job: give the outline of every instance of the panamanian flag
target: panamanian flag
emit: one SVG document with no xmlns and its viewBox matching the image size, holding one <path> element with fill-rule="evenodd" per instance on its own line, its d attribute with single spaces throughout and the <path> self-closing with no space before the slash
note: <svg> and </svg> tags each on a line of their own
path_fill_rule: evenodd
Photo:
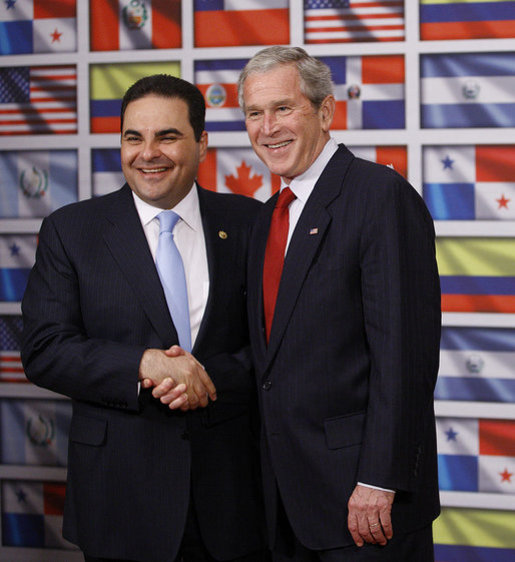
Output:
<svg viewBox="0 0 515 562">
<path fill-rule="evenodd" d="M 0 235 L 0 301 L 13 302 L 21 301 L 28 279 L 29 274 L 34 262 L 37 243 L 37 235 Z"/>
<path fill-rule="evenodd" d="M 245 131 L 244 115 L 238 104 L 237 83 L 240 73 L 249 59 L 218 59 L 214 60 L 208 60 L 194 61 L 194 79 L 196 85 L 204 95 L 206 106 L 206 128 L 207 132 L 230 131 Z"/>
<path fill-rule="evenodd" d="M 47 0 L 3 0 L 0 5 L 0 55 L 57 52 L 73 52 L 77 50 L 76 0 L 61 0 L 51 2 Z"/>
<path fill-rule="evenodd" d="M 507 38 L 515 37 L 515 1 L 511 0 L 420 0 L 420 35 L 422 40 L 492 39 Z"/>
<path fill-rule="evenodd" d="M 442 331 L 440 353 L 440 366 L 435 391 L 435 400 L 459 400 L 477 402 L 515 403 L 515 329 L 505 328 L 443 326 Z"/>
<path fill-rule="evenodd" d="M 0 463 L 8 465 L 57 466 L 67 466 L 68 433 L 71 419 L 71 402 L 67 400 L 26 400 L 9 398 L 0 400 L 0 433 L 1 437 L 0 452 Z"/>
<path fill-rule="evenodd" d="M 180 77 L 180 64 L 176 62 L 157 62 L 155 63 L 120 63 L 94 64 L 90 65 L 90 123 L 91 133 L 120 133 L 120 114 L 122 98 L 128 88 L 139 79 L 148 75 L 163 73 Z"/>
<path fill-rule="evenodd" d="M 180 48 L 182 44 L 181 25 L 181 0 L 90 0 L 90 43 L 92 51 L 106 51 L 119 50 Z"/>
<path fill-rule="evenodd" d="M 0 153 L 0 176 L 2 180 L 2 191 L 0 195 L 0 218 L 44 217 L 54 210 L 64 205 L 77 201 L 78 195 L 77 160 L 77 150 L 34 150 L 32 151 L 4 151 Z"/>
<path fill-rule="evenodd" d="M 421 56 L 421 124 L 423 128 L 442 128 L 515 127 L 515 121 L 515 52 L 496 52 L 498 53 L 430 54 Z"/>
<path fill-rule="evenodd" d="M 438 237 L 436 244 L 436 252 L 439 271 L 442 296 L 442 311 L 447 312 L 470 312 L 515 313 L 515 238 L 483 237 Z"/>
<path fill-rule="evenodd" d="M 76 550 L 77 548 L 62 537 L 62 522 L 65 493 L 65 484 L 60 482 L 25 481 L 17 480 L 3 480 L 2 485 L 2 545 L 8 547 L 22 547 Z"/>
<path fill-rule="evenodd" d="M 335 88 L 336 111 L 332 126 L 332 130 L 343 129 L 401 129 L 405 127 L 405 82 L 404 59 L 402 55 L 383 55 L 379 56 L 352 56 L 318 57 L 330 67 Z"/>
<path fill-rule="evenodd" d="M 440 491 L 451 491 L 515 494 L 515 420 L 464 418 L 436 418 L 437 434 L 439 481 Z"/>
<path fill-rule="evenodd" d="M 423 148 L 423 194 L 425 202 L 435 220 L 515 220 L 515 145 L 456 145 L 452 146 L 427 146 Z"/>
<path fill-rule="evenodd" d="M 267 45 L 286 44 L 290 42 L 289 25 L 289 0 L 194 0 L 194 34 L 196 47 L 213 47 L 255 45 Z"/>
</svg>

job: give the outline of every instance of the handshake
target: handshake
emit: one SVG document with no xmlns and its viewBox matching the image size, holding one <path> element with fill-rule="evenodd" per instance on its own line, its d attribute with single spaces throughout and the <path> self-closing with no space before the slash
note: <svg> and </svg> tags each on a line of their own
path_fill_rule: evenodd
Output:
<svg viewBox="0 0 515 562">
<path fill-rule="evenodd" d="M 173 410 L 179 409 L 185 411 L 207 406 L 209 399 L 216 400 L 216 389 L 211 379 L 203 367 L 191 353 L 187 352 L 175 344 L 167 350 L 147 349 L 144 353 L 140 362 L 139 377 L 143 388 L 153 388 L 152 395 Z"/>
</svg>

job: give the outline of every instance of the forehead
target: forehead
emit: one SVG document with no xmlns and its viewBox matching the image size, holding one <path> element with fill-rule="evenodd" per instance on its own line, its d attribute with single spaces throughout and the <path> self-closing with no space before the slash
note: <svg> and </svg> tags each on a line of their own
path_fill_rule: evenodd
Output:
<svg viewBox="0 0 515 562">
<path fill-rule="evenodd" d="M 275 67 L 265 72 L 255 73 L 250 74 L 245 81 L 243 91 L 244 100 L 246 105 L 264 105 L 269 102 L 304 97 L 300 89 L 300 77 L 298 71 L 295 66 L 288 64 L 283 64 Z"/>
<path fill-rule="evenodd" d="M 149 128 L 147 127 L 160 129 L 169 127 L 182 128 L 187 126 L 192 127 L 189 123 L 189 111 L 187 103 L 183 100 L 179 98 L 171 98 L 154 95 L 150 95 L 134 100 L 128 103 L 125 110 L 123 129 L 140 127 Z"/>
</svg>

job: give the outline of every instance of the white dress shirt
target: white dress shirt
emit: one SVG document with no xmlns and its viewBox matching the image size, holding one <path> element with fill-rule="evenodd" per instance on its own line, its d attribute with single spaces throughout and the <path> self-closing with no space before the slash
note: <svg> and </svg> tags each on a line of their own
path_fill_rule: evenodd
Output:
<svg viewBox="0 0 515 562">
<path fill-rule="evenodd" d="M 174 241 L 182 258 L 186 277 L 192 346 L 194 345 L 207 302 L 209 291 L 209 276 L 206 247 L 196 186 L 194 184 L 190 191 L 172 210 L 181 217 L 173 230 Z M 159 237 L 160 225 L 157 216 L 162 210 L 147 203 L 141 199 L 133 192 L 134 201 L 150 250 L 155 262 L 155 258 Z"/>
<path fill-rule="evenodd" d="M 304 207 L 318 180 L 329 161 L 338 149 L 338 143 L 332 138 L 330 138 L 317 158 L 311 166 L 302 174 L 296 177 L 287 185 L 281 177 L 281 191 L 288 185 L 296 197 L 289 206 L 289 229 L 286 250 L 287 251 L 291 238 Z M 393 490 L 383 488 L 360 482 L 357 483 L 363 486 L 380 490 L 393 492 Z"/>
</svg>

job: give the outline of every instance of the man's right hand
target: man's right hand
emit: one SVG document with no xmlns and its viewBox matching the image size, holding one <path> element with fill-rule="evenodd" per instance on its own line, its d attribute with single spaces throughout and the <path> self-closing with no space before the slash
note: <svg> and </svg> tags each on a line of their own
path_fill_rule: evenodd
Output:
<svg viewBox="0 0 515 562">
<path fill-rule="evenodd" d="M 209 399 L 216 400 L 216 388 L 202 365 L 196 360 L 194 356 L 175 345 L 169 350 L 149 349 L 144 352 L 140 364 L 139 377 L 145 389 L 154 386 L 153 396 L 173 409 L 189 410 L 207 406 Z"/>
</svg>

